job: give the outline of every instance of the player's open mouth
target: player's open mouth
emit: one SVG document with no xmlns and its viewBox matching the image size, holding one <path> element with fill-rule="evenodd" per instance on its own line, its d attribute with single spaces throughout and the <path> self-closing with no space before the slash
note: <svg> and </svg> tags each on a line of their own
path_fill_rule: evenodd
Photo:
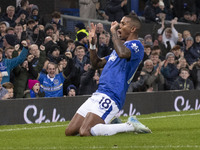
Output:
<svg viewBox="0 0 200 150">
<path fill-rule="evenodd" d="M 121 37 L 121 30 L 117 30 L 117 34 L 120 39 Z"/>
<path fill-rule="evenodd" d="M 121 35 L 121 30 L 117 30 L 118 34 Z"/>
</svg>

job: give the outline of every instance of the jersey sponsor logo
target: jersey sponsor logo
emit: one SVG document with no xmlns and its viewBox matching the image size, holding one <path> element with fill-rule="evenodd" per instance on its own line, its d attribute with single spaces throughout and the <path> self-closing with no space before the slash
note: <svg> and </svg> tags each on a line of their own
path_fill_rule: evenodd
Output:
<svg viewBox="0 0 200 150">
<path fill-rule="evenodd" d="M 53 92 L 54 91 L 58 91 L 62 89 L 63 88 L 63 84 L 62 83 L 58 85 L 53 87 L 48 87 L 41 84 L 41 88 L 45 91 Z"/>
<path fill-rule="evenodd" d="M 45 81 L 43 81 L 43 84 L 49 84 L 49 82 Z"/>
</svg>

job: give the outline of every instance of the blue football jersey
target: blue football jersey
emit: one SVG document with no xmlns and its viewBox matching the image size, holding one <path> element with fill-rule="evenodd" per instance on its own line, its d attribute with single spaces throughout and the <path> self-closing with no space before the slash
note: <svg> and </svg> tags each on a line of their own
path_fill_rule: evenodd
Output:
<svg viewBox="0 0 200 150">
<path fill-rule="evenodd" d="M 96 92 L 103 93 L 107 95 L 113 100 L 114 100 L 120 110 L 123 106 L 125 101 L 126 95 L 126 93 L 131 82 L 137 69 L 143 58 L 144 54 L 144 48 L 140 41 L 138 40 L 134 40 L 132 41 L 127 41 L 123 44 L 130 49 L 131 53 L 131 57 L 130 59 L 120 58 L 116 52 L 115 50 L 108 56 L 106 58 L 107 62 L 102 72 L 100 79 L 98 88 Z"/>
</svg>

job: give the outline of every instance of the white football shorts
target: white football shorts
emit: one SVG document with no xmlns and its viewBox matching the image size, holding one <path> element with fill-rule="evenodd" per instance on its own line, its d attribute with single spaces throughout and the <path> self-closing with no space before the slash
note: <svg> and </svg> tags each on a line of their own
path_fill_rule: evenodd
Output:
<svg viewBox="0 0 200 150">
<path fill-rule="evenodd" d="M 119 111 L 119 110 L 115 102 L 108 96 L 104 94 L 100 93 L 95 93 L 83 103 L 77 111 L 76 113 L 80 114 L 81 116 L 86 117 L 87 113 L 90 112 L 91 112 L 97 115 L 103 119 L 106 124 L 108 124 L 111 120 Z"/>
</svg>

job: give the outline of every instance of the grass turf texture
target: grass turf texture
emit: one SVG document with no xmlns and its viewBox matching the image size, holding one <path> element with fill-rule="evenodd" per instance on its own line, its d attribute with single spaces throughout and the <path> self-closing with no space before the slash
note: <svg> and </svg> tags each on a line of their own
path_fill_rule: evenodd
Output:
<svg viewBox="0 0 200 150">
<path fill-rule="evenodd" d="M 34 124 L 18 125 L 0 126 L 0 150 L 44 150 L 65 149 L 78 150 L 85 149 L 83 150 L 96 149 L 94 150 L 102 149 L 106 150 L 115 149 L 126 149 L 145 150 L 149 149 L 158 150 L 164 149 L 165 150 L 195 150 L 200 149 L 200 111 L 185 111 L 181 112 L 176 112 L 158 113 L 146 115 L 137 116 L 138 120 L 149 127 L 153 133 L 151 134 L 134 134 L 133 132 L 129 133 L 120 133 L 116 135 L 112 136 L 86 137 L 74 136 L 76 137 L 66 137 L 64 134 L 65 129 L 68 123 L 68 122 Z M 127 117 L 121 117 L 124 123 L 127 119 Z"/>
</svg>

